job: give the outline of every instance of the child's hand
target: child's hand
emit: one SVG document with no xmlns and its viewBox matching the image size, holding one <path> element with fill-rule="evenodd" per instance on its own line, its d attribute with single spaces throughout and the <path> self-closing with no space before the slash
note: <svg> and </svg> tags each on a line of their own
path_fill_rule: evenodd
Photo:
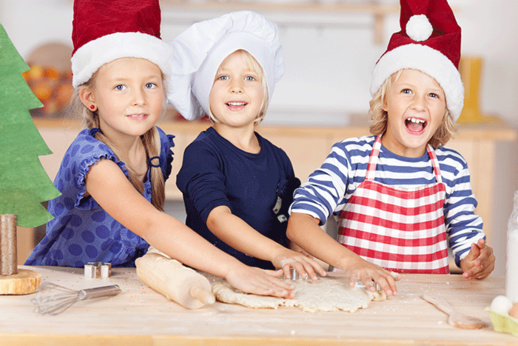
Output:
<svg viewBox="0 0 518 346">
<path fill-rule="evenodd" d="M 290 249 L 294 251 L 299 252 L 308 257 L 310 257 L 312 258 L 311 254 L 306 251 L 295 243 L 294 242 L 290 242 Z"/>
<path fill-rule="evenodd" d="M 463 277 L 467 279 L 482 279 L 486 277 L 494 270 L 495 262 L 495 257 L 493 254 L 493 250 L 491 247 L 487 246 L 485 240 L 479 239 L 477 243 L 471 243 L 471 249 L 468 254 L 465 258 L 461 260 L 460 264 L 463 271 Z"/>
<path fill-rule="evenodd" d="M 309 276 L 313 282 L 318 280 L 317 273 L 321 276 L 326 276 L 325 270 L 321 267 L 319 263 L 312 258 L 303 253 L 284 248 L 281 252 L 277 253 L 272 261 L 273 265 L 277 268 L 282 268 L 285 278 L 291 278 L 290 273 L 290 268 L 294 268 L 301 277 L 305 279 Z"/>
<path fill-rule="evenodd" d="M 275 279 L 283 275 L 281 270 L 274 271 L 251 267 L 243 265 L 239 270 L 233 270 L 226 276 L 226 280 L 234 287 L 244 292 L 260 295 L 265 295 L 286 298 L 294 298 L 295 294 L 291 291 L 296 287 L 288 283 L 277 279 Z"/>
<path fill-rule="evenodd" d="M 396 296 L 397 294 L 396 281 L 400 280 L 401 276 L 398 274 L 387 271 L 379 266 L 369 262 L 356 255 L 354 258 L 348 257 L 346 261 L 346 265 L 340 267 L 346 275 L 350 277 L 350 286 L 354 288 L 356 281 L 361 280 L 368 290 L 372 292 L 376 290 L 373 282 L 377 283 L 384 292 L 389 296 Z"/>
</svg>

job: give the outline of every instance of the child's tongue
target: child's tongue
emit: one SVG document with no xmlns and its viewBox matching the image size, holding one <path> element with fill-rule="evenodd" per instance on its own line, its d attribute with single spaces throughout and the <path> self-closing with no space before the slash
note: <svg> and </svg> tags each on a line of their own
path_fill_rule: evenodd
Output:
<svg viewBox="0 0 518 346">
<path fill-rule="evenodd" d="M 423 126 L 424 124 L 419 122 L 417 123 L 410 121 L 406 121 L 406 126 L 410 131 L 414 132 L 418 132 L 423 130 Z"/>
</svg>

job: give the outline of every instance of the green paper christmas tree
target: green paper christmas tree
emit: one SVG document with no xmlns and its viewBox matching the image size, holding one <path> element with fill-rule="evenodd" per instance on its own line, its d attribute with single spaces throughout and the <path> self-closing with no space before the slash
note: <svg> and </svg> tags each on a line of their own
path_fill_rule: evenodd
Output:
<svg viewBox="0 0 518 346">
<path fill-rule="evenodd" d="M 60 195 L 59 191 L 55 188 L 39 161 L 39 155 L 47 155 L 52 153 L 39 133 L 28 110 L 41 107 L 42 103 L 38 100 L 22 77 L 22 73 L 30 69 L 21 57 L 12 43 L 2 25 L 0 23 L 0 214 L 17 214 L 17 225 L 23 227 L 35 227 L 50 221 L 52 217 L 41 203 L 52 199 Z"/>
</svg>

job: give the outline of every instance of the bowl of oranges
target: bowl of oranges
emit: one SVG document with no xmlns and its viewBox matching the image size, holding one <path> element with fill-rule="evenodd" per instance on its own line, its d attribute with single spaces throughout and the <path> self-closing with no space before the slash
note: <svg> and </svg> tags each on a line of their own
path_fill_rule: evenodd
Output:
<svg viewBox="0 0 518 346">
<path fill-rule="evenodd" d="M 32 52 L 27 59 L 30 70 L 22 74 L 25 80 L 35 95 L 42 103 L 44 107 L 31 110 L 31 115 L 35 116 L 56 117 L 63 116 L 63 112 L 69 103 L 74 90 L 72 83 L 72 75 L 70 61 L 72 49 L 68 46 L 58 43 L 49 43 L 39 47 Z"/>
</svg>

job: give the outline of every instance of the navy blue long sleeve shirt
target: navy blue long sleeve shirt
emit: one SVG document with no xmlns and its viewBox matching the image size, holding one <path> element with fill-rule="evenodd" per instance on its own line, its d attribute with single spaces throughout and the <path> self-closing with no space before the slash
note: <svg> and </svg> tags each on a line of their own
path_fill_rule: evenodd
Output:
<svg viewBox="0 0 518 346">
<path fill-rule="evenodd" d="M 206 223 L 209 213 L 218 206 L 227 206 L 235 216 L 239 217 L 258 232 L 284 246 L 288 244 L 286 232 L 288 214 L 287 210 L 292 200 L 295 179 L 292 164 L 284 151 L 256 133 L 261 149 L 258 154 L 248 153 L 236 147 L 218 134 L 214 128 L 210 128 L 203 132 L 186 148 L 181 169 L 177 177 L 177 186 L 183 194 L 187 215 L 186 224 L 214 245 L 248 265 L 273 270 L 273 265 L 269 262 L 252 257 L 232 248 L 214 235 L 207 227 Z M 282 209 L 276 214 L 273 210 L 280 194 L 282 198 Z"/>
</svg>

